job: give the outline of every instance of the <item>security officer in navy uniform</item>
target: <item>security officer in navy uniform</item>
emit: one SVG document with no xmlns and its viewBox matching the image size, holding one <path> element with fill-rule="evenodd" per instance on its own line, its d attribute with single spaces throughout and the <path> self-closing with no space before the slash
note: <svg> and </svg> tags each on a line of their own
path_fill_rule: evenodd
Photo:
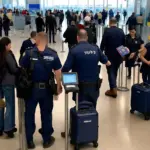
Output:
<svg viewBox="0 0 150 150">
<path fill-rule="evenodd" d="M 125 44 L 125 35 L 122 29 L 119 29 L 117 26 L 117 20 L 114 18 L 113 17 L 110 21 L 110 28 L 106 29 L 103 36 L 100 48 L 101 48 L 101 50 L 105 52 L 106 56 L 107 56 L 111 63 L 111 66 L 107 67 L 108 77 L 110 88 L 110 90 L 106 91 L 105 95 L 108 96 L 115 98 L 117 97 L 117 84 L 116 86 L 117 73 L 121 63 L 122 63 L 123 59 L 119 53 L 117 51 L 117 47 L 121 46 Z"/>
<path fill-rule="evenodd" d="M 36 36 L 37 32 L 33 31 L 32 31 L 30 35 L 30 38 L 24 41 L 23 41 L 20 51 L 20 58 L 21 58 L 24 52 L 28 50 L 30 50 L 34 48 L 36 44 Z"/>
<path fill-rule="evenodd" d="M 79 93 L 79 102 L 82 101 L 91 101 L 96 109 L 97 100 L 99 96 L 99 89 L 97 85 L 98 85 L 99 77 L 100 70 L 98 65 L 99 61 L 108 66 L 110 66 L 110 63 L 107 58 L 96 45 L 92 45 L 87 42 L 88 40 L 87 30 L 81 29 L 78 33 L 78 34 L 77 38 L 79 43 L 71 49 L 69 53 L 66 61 L 62 69 L 62 72 L 68 72 L 71 70 L 78 73 L 78 76 L 80 85 L 80 89 L 82 89 Z"/>
<path fill-rule="evenodd" d="M 33 141 L 33 135 L 35 131 L 36 126 L 35 125 L 35 112 L 37 104 L 39 103 L 41 111 L 42 128 L 41 132 L 43 139 L 43 148 L 47 148 L 53 145 L 55 141 L 55 139 L 52 135 L 54 131 L 53 129 L 52 122 L 53 99 L 53 95 L 49 87 L 48 81 L 49 81 L 50 74 L 54 71 L 56 77 L 57 85 L 57 92 L 59 95 L 62 91 L 61 80 L 60 81 L 61 75 L 61 63 L 59 58 L 56 52 L 50 48 L 47 47 L 48 40 L 46 34 L 42 32 L 41 32 L 37 34 L 36 41 L 36 45 L 37 45 L 34 49 L 33 47 L 32 56 L 30 51 L 27 51 L 20 61 L 20 66 L 27 68 L 31 65 L 31 61 L 33 61 L 34 65 L 32 73 L 32 77 L 33 85 L 32 94 L 30 98 L 25 100 L 25 106 L 26 110 L 25 115 L 25 120 L 26 136 L 27 140 L 28 148 L 31 149 L 35 148 L 35 145 Z"/>
<path fill-rule="evenodd" d="M 83 101 L 87 101 L 92 102 L 94 107 L 96 108 L 97 102 L 97 100 L 99 96 L 100 81 L 99 76 L 100 71 L 99 64 L 98 66 L 99 61 L 108 66 L 112 65 L 111 64 L 108 60 L 107 58 L 101 51 L 97 45 L 93 45 L 88 43 L 88 34 L 86 30 L 82 29 L 80 30 L 79 31 L 77 36 L 78 42 L 78 44 L 72 48 L 69 52 L 67 59 L 62 69 L 62 72 L 68 72 L 71 70 L 73 71 L 71 72 L 76 72 L 78 73 L 79 85 L 80 89 L 78 98 L 79 102 Z M 65 137 L 65 132 L 62 132 L 60 136 Z M 73 100 L 77 99 L 76 98 L 75 92 L 73 95 Z"/>
</svg>

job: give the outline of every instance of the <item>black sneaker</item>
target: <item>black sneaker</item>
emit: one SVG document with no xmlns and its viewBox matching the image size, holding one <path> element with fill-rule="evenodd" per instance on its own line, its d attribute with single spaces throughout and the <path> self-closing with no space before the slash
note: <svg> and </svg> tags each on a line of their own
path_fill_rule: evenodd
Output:
<svg viewBox="0 0 150 150">
<path fill-rule="evenodd" d="M 129 79 L 131 79 L 131 76 L 129 75 L 126 77 Z"/>
<path fill-rule="evenodd" d="M 13 131 L 14 133 L 17 132 L 17 128 L 14 128 Z"/>
<path fill-rule="evenodd" d="M 13 130 L 9 131 L 5 131 L 5 135 L 6 133 L 9 138 L 14 138 L 14 134 Z"/>
<path fill-rule="evenodd" d="M 50 147 L 54 144 L 55 140 L 55 139 L 52 135 L 51 138 L 49 141 L 43 143 L 43 148 L 48 148 Z"/>
<path fill-rule="evenodd" d="M 56 41 L 53 41 L 53 43 L 56 43 Z"/>
<path fill-rule="evenodd" d="M 38 131 L 41 135 L 42 133 L 42 129 L 41 127 Z"/>
<path fill-rule="evenodd" d="M 35 145 L 33 141 L 31 141 L 27 143 L 28 149 L 34 149 L 35 147 Z"/>
<path fill-rule="evenodd" d="M 0 130 L 0 136 L 3 136 L 3 132 L 4 131 Z"/>
</svg>

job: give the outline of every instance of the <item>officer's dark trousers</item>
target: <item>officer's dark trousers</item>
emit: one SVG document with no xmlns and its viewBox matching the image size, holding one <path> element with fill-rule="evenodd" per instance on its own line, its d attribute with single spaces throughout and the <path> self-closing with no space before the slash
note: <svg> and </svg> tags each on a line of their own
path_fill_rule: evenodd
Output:
<svg viewBox="0 0 150 150">
<path fill-rule="evenodd" d="M 0 37 L 2 37 L 2 27 L 0 27 Z"/>
<path fill-rule="evenodd" d="M 120 66 L 121 63 L 117 62 L 111 62 L 111 66 L 107 67 L 108 78 L 110 87 L 110 89 L 116 88 L 117 86 L 117 82 L 116 84 L 118 70 Z"/>
<path fill-rule="evenodd" d="M 35 131 L 36 127 L 35 122 L 35 112 L 37 104 L 39 103 L 40 109 L 41 110 L 42 132 L 43 141 L 47 142 L 48 141 L 50 140 L 50 137 L 54 131 L 52 125 L 52 117 L 53 101 L 53 97 L 49 90 L 47 89 L 33 89 L 32 95 L 31 98 L 25 101 L 26 112 L 25 113 L 25 122 L 26 132 L 27 142 L 29 142 L 33 140 L 33 135 Z"/>
<path fill-rule="evenodd" d="M 55 40 L 55 36 L 54 29 L 49 29 L 49 41 L 51 44 L 51 38 L 53 38 L 53 43 Z"/>
<path fill-rule="evenodd" d="M 99 96 L 99 89 L 96 88 L 98 87 L 88 87 L 81 90 L 83 91 L 80 91 L 78 97 L 79 103 L 83 101 L 85 101 L 92 102 L 94 107 L 96 108 L 97 102 L 97 100 Z M 76 100 L 76 95 L 77 94 L 73 93 L 73 100 Z"/>
</svg>

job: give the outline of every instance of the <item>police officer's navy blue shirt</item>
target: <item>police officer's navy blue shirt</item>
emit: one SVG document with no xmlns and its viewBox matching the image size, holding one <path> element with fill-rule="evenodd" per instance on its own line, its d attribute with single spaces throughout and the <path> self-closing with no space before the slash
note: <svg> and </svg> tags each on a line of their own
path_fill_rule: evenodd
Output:
<svg viewBox="0 0 150 150">
<path fill-rule="evenodd" d="M 28 39 L 23 42 L 20 50 L 20 54 L 23 54 L 26 50 L 30 50 L 36 46 L 34 45 L 36 44 L 32 43 L 31 39 Z"/>
<path fill-rule="evenodd" d="M 61 69 L 62 66 L 59 58 L 56 52 L 53 50 L 47 47 L 45 49 L 43 52 L 40 52 L 38 51 L 37 47 L 35 47 L 32 52 L 31 54 L 31 51 L 26 51 L 26 53 L 20 61 L 20 66 L 24 67 L 25 68 L 29 68 L 30 64 L 31 66 L 31 61 L 35 62 L 34 63 L 34 67 L 32 75 L 33 79 L 33 82 L 47 82 L 49 78 L 50 74 L 53 70 L 57 70 Z M 47 68 L 46 70 L 38 55 L 40 54 L 43 57 L 44 63 L 45 61 L 46 67 Z"/>
<path fill-rule="evenodd" d="M 107 58 L 96 45 L 92 45 L 87 42 L 80 42 L 79 44 L 75 46 L 70 50 L 66 61 L 62 69 L 62 72 L 68 72 L 71 70 L 78 73 L 78 77 L 80 82 L 96 82 L 99 77 L 99 70 L 98 63 L 99 61 L 103 63 L 104 64 L 106 64 L 108 60 Z"/>
<path fill-rule="evenodd" d="M 100 48 L 101 48 L 102 51 L 105 51 L 105 53 L 109 60 L 114 62 L 115 61 L 119 62 L 123 60 L 122 59 L 120 55 L 116 49 L 116 48 L 125 44 L 125 35 L 122 29 L 117 28 L 116 26 L 112 26 L 112 27 L 106 29 L 103 36 Z"/>
</svg>

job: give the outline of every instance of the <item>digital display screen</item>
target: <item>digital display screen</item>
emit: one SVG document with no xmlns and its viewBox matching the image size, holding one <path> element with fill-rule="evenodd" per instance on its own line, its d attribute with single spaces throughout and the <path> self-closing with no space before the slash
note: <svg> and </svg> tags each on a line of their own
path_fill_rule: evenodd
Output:
<svg viewBox="0 0 150 150">
<path fill-rule="evenodd" d="M 75 74 L 63 74 L 63 83 L 66 84 L 76 84 L 77 82 L 77 75 Z"/>
</svg>

